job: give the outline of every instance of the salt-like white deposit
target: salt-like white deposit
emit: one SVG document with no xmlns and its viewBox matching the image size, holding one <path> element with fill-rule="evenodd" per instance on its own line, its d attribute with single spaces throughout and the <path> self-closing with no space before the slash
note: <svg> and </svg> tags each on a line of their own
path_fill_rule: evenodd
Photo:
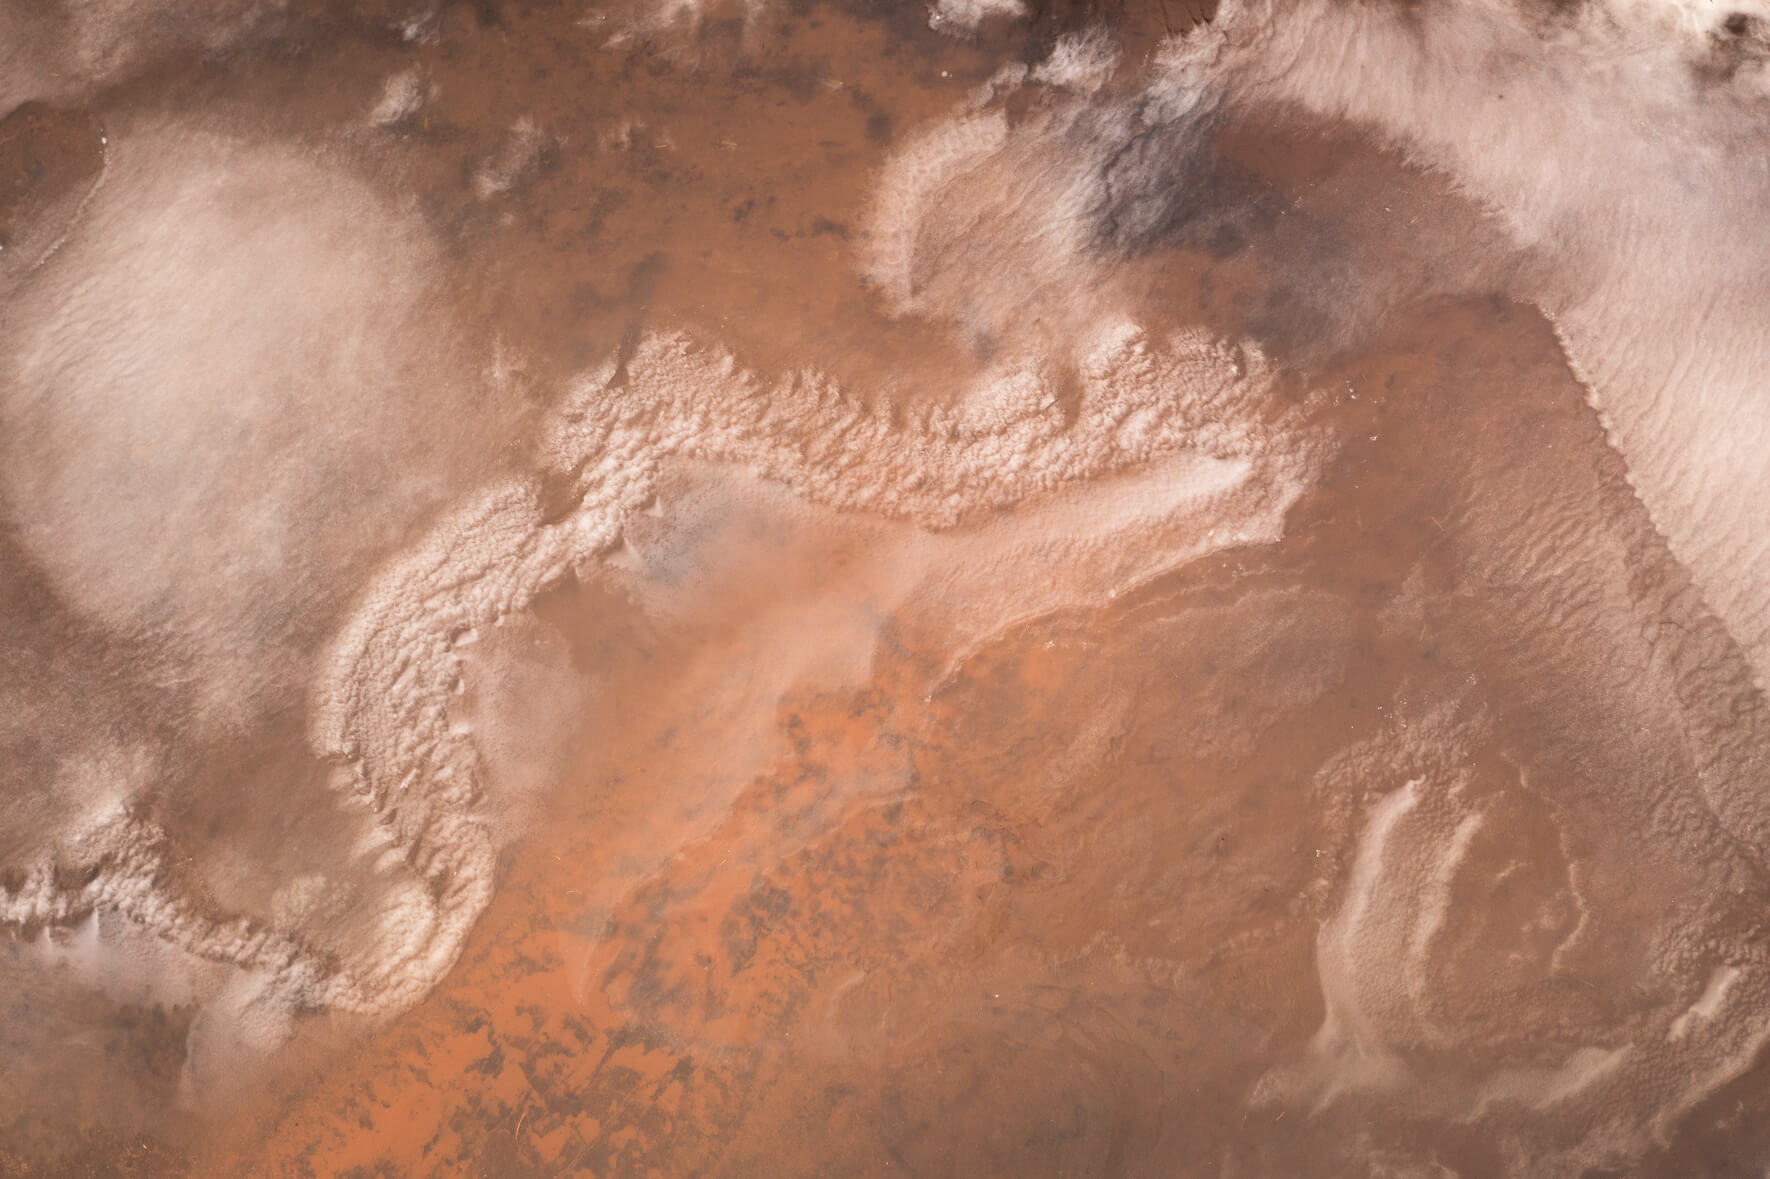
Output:
<svg viewBox="0 0 1770 1179">
<path fill-rule="evenodd" d="M 653 501 L 661 467 L 674 458 L 733 464 L 818 504 L 966 532 L 960 551 L 921 553 L 904 592 L 931 578 L 941 626 L 975 637 L 1064 604 L 1102 600 L 1165 567 L 1218 547 L 1276 538 L 1285 508 L 1306 483 L 1315 448 L 1272 415 L 1271 374 L 1259 351 L 1193 333 L 1155 340 L 1131 321 L 1097 320 L 1070 354 L 1021 354 L 985 374 L 957 406 L 909 408 L 855 398 L 812 368 L 772 381 L 744 371 L 729 353 L 676 334 L 644 338 L 622 369 L 584 377 L 542 431 L 531 469 L 465 488 L 424 535 L 372 572 L 316 670 L 309 708 L 311 746 L 365 826 L 359 852 L 382 878 L 341 937 L 299 903 L 285 917 L 214 914 L 169 887 L 157 829 L 126 814 L 132 788 L 108 783 L 104 807 L 66 806 L 66 829 L 4 899 L 10 925 L 59 925 L 115 910 L 190 953 L 264 975 L 265 994 L 291 1007 L 387 1016 L 413 1004 L 447 971 L 492 894 L 496 848 L 488 821 L 480 739 L 456 712 L 465 643 L 516 616 L 571 570 L 590 577 L 630 516 Z M 298 663 L 267 658 L 263 619 L 326 609 L 305 586 L 347 574 L 417 519 L 446 476 L 424 479 L 410 430 L 381 423 L 401 405 L 394 379 L 465 379 L 412 362 L 395 369 L 383 342 L 427 337 L 415 309 L 435 267 L 417 230 L 376 211 L 372 196 L 294 156 L 157 130 L 122 145 L 90 237 L 22 298 L 25 343 L 13 354 L 13 438 L 53 442 L 56 454 L 114 447 L 127 458 L 90 468 L 15 454 L 8 467 L 27 542 L 71 600 L 102 623 L 158 636 L 212 697 L 219 724 L 245 724 Z M 895 183 L 911 223 L 895 265 L 914 267 L 915 235 L 932 207 L 910 189 L 942 185 L 943 171 L 920 172 L 911 160 Z M 337 499 L 340 468 L 399 472 L 388 489 Z M 1035 567 L 1062 571 L 1029 599 L 1008 571 Z M 97 352 L 66 346 L 99 322 L 119 325 Z M 75 889 L 55 883 L 63 863 L 103 865 Z M 1058 403 L 1057 373 L 1081 383 L 1073 412 Z M 216 499 L 236 501 L 229 529 L 212 525 Z M 1024 503 L 1032 510 L 986 525 L 977 516 Z M 214 448 L 202 440 L 233 427 L 242 445 Z M 312 439 L 293 452 L 278 444 L 284 429 Z M 288 359 L 322 340 L 328 345 L 292 370 Z M 114 560 L 125 535 L 137 538 L 127 565 Z M 317 288 L 331 293 L 320 305 L 298 297 Z M 324 519 L 320 534 L 287 532 Z"/>
</svg>

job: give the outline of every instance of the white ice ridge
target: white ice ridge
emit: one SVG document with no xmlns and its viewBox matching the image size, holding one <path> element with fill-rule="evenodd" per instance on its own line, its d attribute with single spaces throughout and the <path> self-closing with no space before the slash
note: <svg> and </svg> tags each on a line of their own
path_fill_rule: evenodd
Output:
<svg viewBox="0 0 1770 1179">
<path fill-rule="evenodd" d="M 194 955 L 242 967 L 267 979 L 266 996 L 294 1010 L 334 1010 L 385 1018 L 415 1003 L 447 973 L 492 895 L 495 845 L 477 802 L 483 779 L 475 737 L 450 707 L 461 685 L 461 648 L 615 546 L 629 517 L 652 501 L 663 465 L 674 457 L 737 464 L 823 505 L 905 519 L 936 531 L 961 525 L 971 516 L 1130 470 L 1174 471 L 1173 510 L 1199 522 L 1173 559 L 1271 536 L 1315 461 L 1314 447 L 1270 412 L 1271 371 L 1258 352 L 1187 333 L 1153 344 L 1132 324 L 1100 331 L 1072 366 L 1082 392 L 1066 413 L 1051 376 L 1033 363 L 982 380 L 962 406 L 908 411 L 853 399 L 816 372 L 796 373 L 772 385 L 741 369 L 730 355 L 674 334 L 644 338 L 619 377 L 612 369 L 578 383 L 545 433 L 533 470 L 484 487 L 444 514 L 425 539 L 380 569 L 332 645 L 312 694 L 310 742 L 332 766 L 335 788 L 367 805 L 396 870 L 416 883 L 384 914 L 373 944 L 321 951 L 310 931 L 208 911 L 179 892 L 157 829 L 123 813 L 93 826 L 81 861 L 98 869 L 74 885 L 44 862 L 17 887 L 0 889 L 0 921 L 13 926 L 67 924 L 100 910 L 114 911 Z M 1127 542 L 1106 518 L 1066 509 L 1030 513 L 1015 526 L 1116 545 Z M 1138 496 L 1134 533 L 1164 519 L 1137 482 L 1106 493 Z M 991 543 L 986 524 L 980 539 L 996 563 L 1025 560 L 1026 545 Z M 1146 566 L 1108 560 L 1103 577 L 1118 578 Z M 1153 460 L 1188 455 L 1198 463 L 1167 469 Z"/>
<path fill-rule="evenodd" d="M 328 963 L 292 934 L 247 917 L 216 914 L 184 896 L 169 880 L 172 863 L 162 830 L 121 810 L 94 823 L 77 842 L 89 867 L 78 884 L 69 884 L 49 861 L 33 866 L 15 886 L 0 886 L 0 927 L 70 926 L 102 911 L 119 915 L 197 957 L 268 977 L 275 997 L 291 1010 L 311 1009 L 330 1002 L 350 1006 L 349 980 L 334 979 Z"/>
<path fill-rule="evenodd" d="M 1137 329 L 1123 326 L 1103 334 L 1079 365 L 1084 391 L 1074 419 L 1067 422 L 1048 378 L 1034 367 L 1002 374 L 965 408 L 924 410 L 898 425 L 892 408 L 855 401 L 817 373 L 795 374 L 772 386 L 740 368 L 730 355 L 672 334 L 642 340 L 620 381 L 608 373 L 580 383 L 548 433 L 539 471 L 487 488 L 447 516 L 422 544 L 377 576 L 349 627 L 339 636 L 315 697 L 312 744 L 340 767 L 337 783 L 366 800 L 426 890 L 371 958 L 344 963 L 327 1002 L 371 1013 L 396 1011 L 422 995 L 446 972 L 492 893 L 493 845 L 475 811 L 478 755 L 472 735 L 449 712 L 461 671 L 457 648 L 616 544 L 628 517 L 651 502 L 664 462 L 686 457 L 740 465 L 824 505 L 909 519 L 934 530 L 954 527 L 968 516 L 1184 451 L 1243 460 L 1240 482 L 1281 484 L 1292 496 L 1309 461 L 1309 447 L 1256 422 L 1271 376 L 1259 354 L 1189 334 L 1152 348 Z M 1233 527 L 1207 547 L 1237 543 Z"/>
</svg>

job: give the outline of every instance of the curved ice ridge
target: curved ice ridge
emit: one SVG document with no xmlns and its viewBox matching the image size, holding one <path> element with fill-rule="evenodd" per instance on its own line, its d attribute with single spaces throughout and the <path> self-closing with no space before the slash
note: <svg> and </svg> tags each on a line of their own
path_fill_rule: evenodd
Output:
<svg viewBox="0 0 1770 1179">
<path fill-rule="evenodd" d="M 1260 353 L 1186 332 L 1153 346 L 1139 327 L 1121 322 L 1100 331 L 1072 364 L 1082 391 L 1078 405 L 1066 412 L 1048 363 L 1028 360 L 982 378 L 962 405 L 911 410 L 852 398 L 819 372 L 803 371 L 769 384 L 741 368 L 730 354 L 673 334 L 644 338 L 623 371 L 611 367 L 578 383 L 543 433 L 532 470 L 483 488 L 444 516 L 423 540 L 376 574 L 324 662 L 311 698 L 309 744 L 333 768 L 332 785 L 367 806 L 390 852 L 423 887 L 385 914 L 381 941 L 355 956 L 322 952 L 294 933 L 249 918 L 208 914 L 170 889 L 161 833 L 139 820 L 121 817 L 90 836 L 95 874 L 71 887 L 45 862 L 17 888 L 0 888 L 0 921 L 16 926 L 67 924 L 109 908 L 192 954 L 267 974 L 269 990 L 293 1007 L 388 1017 L 416 1002 L 447 973 L 493 893 L 496 846 L 476 807 L 483 783 L 474 735 L 450 710 L 462 679 L 462 648 L 619 542 L 627 519 L 653 501 L 665 462 L 680 457 L 742 466 L 819 504 L 950 529 L 970 516 L 1183 451 L 1242 460 L 1251 478 L 1295 482 L 1312 452 L 1300 433 L 1262 419 L 1273 374 Z"/>
</svg>

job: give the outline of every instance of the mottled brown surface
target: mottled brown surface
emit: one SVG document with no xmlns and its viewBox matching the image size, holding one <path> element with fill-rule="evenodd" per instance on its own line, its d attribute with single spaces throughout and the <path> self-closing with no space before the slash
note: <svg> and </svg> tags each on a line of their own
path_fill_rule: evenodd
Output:
<svg viewBox="0 0 1770 1179">
<path fill-rule="evenodd" d="M 1247 329 L 1287 371 L 1280 390 L 1339 449 L 1273 545 L 1230 548 L 1116 596 L 945 649 L 912 617 L 878 616 L 864 550 L 881 537 L 831 511 L 734 505 L 728 533 L 686 548 L 717 584 L 657 613 L 618 575 L 551 591 L 536 613 L 594 684 L 566 770 L 500 860 L 497 894 L 451 973 L 421 1004 L 381 1027 L 316 1017 L 279 1059 L 213 1108 L 178 1101 L 189 1007 L 121 1005 L 32 974 L 16 939 L 1 946 L 0 1055 L 21 1105 L 0 1113 L 0 1175 L 381 1176 L 1274 1176 L 1378 1174 L 1392 1152 L 1477 1177 L 1510 1167 L 1487 1130 L 1379 1097 L 1307 1103 L 1256 1098 L 1262 1079 L 1306 1051 L 1325 1017 L 1316 952 L 1379 784 L 1334 769 L 1360 748 L 1457 763 L 1496 831 L 1469 853 L 1482 886 L 1436 980 L 1457 1028 L 1447 1086 L 1597 1039 L 1621 1044 L 1692 987 L 1645 966 L 1658 923 L 1688 918 L 1726 945 L 1763 942 L 1763 858 L 1669 784 L 1760 768 L 1766 738 L 1748 671 L 1652 528 L 1545 319 L 1499 293 L 1513 263 L 1481 257 L 1447 280 L 1434 267 L 1495 231 L 1464 205 L 1411 231 L 1395 158 L 1300 120 L 1222 132 L 1220 177 L 1252 212 L 1231 228 L 1176 219 L 1163 236 L 1099 247 L 1162 321 Z M 521 414 L 539 415 L 569 378 L 663 325 L 707 329 L 765 373 L 816 361 L 862 389 L 889 378 L 939 401 L 986 358 L 944 325 L 893 320 L 855 275 L 869 185 L 904 129 L 947 114 L 972 86 L 1101 14 L 1061 3 L 967 41 L 931 33 L 917 5 L 791 6 L 753 24 L 718 11 L 687 36 L 603 49 L 564 5 L 442 5 L 431 41 L 403 44 L 380 19 L 345 11 L 229 54 L 174 53 L 95 89 L 82 109 L 25 106 L 0 121 L 0 243 L 45 252 L 100 165 L 95 135 L 168 112 L 332 148 L 417 205 L 466 274 L 451 311 L 520 362 Z M 1758 1173 L 1766 1088 L 1761 1064 L 1697 1107 L 1641 1165 L 1668 1175 Z M 21 560 L 0 576 L 0 609 L 34 668 L 55 661 L 138 709 L 125 646 L 79 636 Z M 201 799 L 157 803 L 211 834 L 229 826 L 225 774 L 288 774 L 300 721 L 280 713 L 260 734 L 213 743 Z M 881 637 L 833 671 L 791 665 L 780 639 L 817 608 Z M 391 72 L 409 67 L 439 90 L 412 118 L 371 132 L 356 126 Z M 1181 3 L 1108 12 L 1133 75 L 1156 37 L 1198 16 Z M 1605 901 L 1605 933 L 1551 977 L 1531 970 L 1573 927 L 1574 876 Z M 1393 281 L 1342 299 L 1338 277 L 1375 269 Z M 541 129 L 534 152 L 505 157 L 518 119 Z M 1401 733 L 1436 724 L 1455 734 L 1423 754 Z M 1632 846 L 1651 823 L 1676 833 L 1655 856 Z M 514 161 L 496 201 L 474 179 Z M 722 486 L 685 463 L 684 495 Z M 1651 675 L 1678 699 L 1639 699 Z"/>
</svg>

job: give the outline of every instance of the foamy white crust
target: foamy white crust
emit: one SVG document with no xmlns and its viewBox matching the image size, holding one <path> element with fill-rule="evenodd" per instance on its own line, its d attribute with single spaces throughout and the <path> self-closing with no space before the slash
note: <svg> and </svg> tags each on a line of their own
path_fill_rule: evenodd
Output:
<svg viewBox="0 0 1770 1179">
<path fill-rule="evenodd" d="M 620 381 L 607 374 L 583 379 L 546 430 L 535 472 L 480 488 L 374 577 L 318 674 L 310 711 L 313 750 L 333 765 L 336 788 L 365 806 L 385 847 L 384 871 L 408 874 L 417 887 L 390 891 L 376 936 L 316 950 L 316 930 L 206 912 L 166 885 L 168 865 L 160 832 L 121 813 L 93 822 L 77 859 L 99 869 L 79 887 L 67 887 L 47 858 L 0 900 L 0 919 L 17 926 L 68 924 L 96 911 L 116 911 L 191 953 L 263 976 L 264 995 L 291 1008 L 386 1016 L 413 1004 L 447 972 L 492 894 L 495 848 L 482 799 L 481 750 L 457 709 L 464 644 L 519 612 L 573 569 L 588 573 L 654 495 L 662 464 L 675 457 L 738 465 L 820 504 L 950 529 L 975 516 L 1123 472 L 1147 471 L 1108 488 L 1108 501 L 1062 499 L 968 539 L 963 558 L 936 564 L 949 627 L 971 632 L 1008 622 L 1028 607 L 1007 571 L 1056 556 L 1088 557 L 1042 591 L 1049 602 L 1101 597 L 1161 566 L 1220 547 L 1272 538 L 1313 461 L 1311 447 L 1264 419 L 1271 374 L 1259 353 L 1189 333 L 1152 342 L 1132 323 L 1105 322 L 1075 355 L 1022 361 L 982 377 L 958 407 L 906 409 L 854 399 L 812 370 L 769 383 L 741 369 L 731 355 L 673 334 L 640 341 Z M 1070 419 L 1059 403 L 1052 369 L 1073 369 L 1083 391 Z M 993 601 L 966 601 L 967 592 L 992 585 Z M 298 921 L 306 909 L 292 893 L 288 914 Z"/>
<path fill-rule="evenodd" d="M 1085 383 L 1080 413 L 1066 425 L 1049 381 L 1034 369 L 1000 374 L 960 409 L 926 409 L 895 425 L 891 406 L 854 401 L 816 373 L 798 373 L 771 385 L 738 367 L 731 355 L 673 334 L 642 339 L 618 384 L 605 377 L 583 380 L 546 437 L 543 472 L 488 488 L 439 524 L 427 541 L 376 578 L 351 624 L 341 635 L 314 697 L 312 739 L 316 751 L 340 765 L 339 784 L 365 800 L 425 889 L 370 960 L 347 965 L 327 998 L 331 1004 L 374 1013 L 398 1010 L 435 985 L 492 893 L 493 846 L 475 805 L 479 774 L 475 739 L 450 711 L 461 675 L 459 645 L 517 612 L 574 568 L 590 575 L 597 557 L 617 544 L 625 521 L 652 500 L 663 463 L 681 457 L 738 465 L 826 506 L 911 520 L 931 530 L 955 527 L 968 516 L 1175 455 L 1192 455 L 1190 472 L 1162 468 L 1158 487 L 1123 500 L 1128 515 L 1146 525 L 1181 514 L 1185 542 L 1159 549 L 1170 562 L 1223 546 L 1273 538 L 1311 460 L 1308 448 L 1254 424 L 1271 378 L 1259 355 L 1189 335 L 1152 349 L 1135 328 L 1122 324 L 1102 336 L 1077 367 Z M 985 529 L 974 542 L 977 569 L 954 577 L 957 600 L 1017 556 L 1052 555 L 1052 545 L 1097 543 L 1096 530 L 1149 549 L 1148 527 L 1114 528 L 1096 512 L 1068 512 L 1059 506 L 1020 525 Z M 1106 593 L 1146 570 L 1120 562 L 1086 578 L 1077 595 Z M 548 517 L 542 487 L 548 477 L 571 486 L 569 510 Z M 998 602 L 978 604 L 970 627 L 1001 624 L 1018 615 Z"/>
</svg>

